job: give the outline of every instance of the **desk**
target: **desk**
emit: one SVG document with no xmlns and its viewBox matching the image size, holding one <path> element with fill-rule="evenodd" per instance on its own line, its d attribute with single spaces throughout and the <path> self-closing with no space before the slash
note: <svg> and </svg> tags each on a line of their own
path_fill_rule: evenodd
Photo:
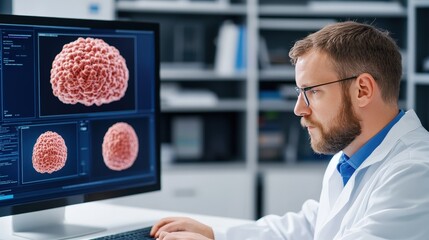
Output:
<svg viewBox="0 0 429 240">
<path fill-rule="evenodd" d="M 120 199 L 120 203 L 114 199 L 74 205 L 66 207 L 66 223 L 71 224 L 77 224 L 81 225 L 106 228 L 107 230 L 102 232 L 84 236 L 76 239 L 85 239 L 98 237 L 124 231 L 135 229 L 151 225 L 161 218 L 172 216 L 184 216 L 193 218 L 206 224 L 221 230 L 225 230 L 229 227 L 252 222 L 249 220 L 227 218 L 177 212 L 157 210 L 136 206 L 127 206 L 126 201 L 128 197 Z M 11 234 L 11 217 L 0 218 L 0 239 L 15 240 L 24 239 Z"/>
</svg>

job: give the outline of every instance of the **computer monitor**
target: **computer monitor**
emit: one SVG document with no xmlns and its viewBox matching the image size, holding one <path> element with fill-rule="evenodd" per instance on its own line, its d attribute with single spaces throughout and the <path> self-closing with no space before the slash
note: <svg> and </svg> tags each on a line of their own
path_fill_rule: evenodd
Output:
<svg viewBox="0 0 429 240">
<path fill-rule="evenodd" d="M 14 234 L 20 234 L 25 237 L 46 239 L 46 235 L 62 238 L 100 230 L 77 226 L 70 226 L 60 223 L 60 228 L 49 225 L 59 222 L 50 213 L 59 212 L 57 216 L 64 217 L 64 206 L 86 202 L 152 191 L 160 190 L 159 97 L 159 25 L 155 23 L 69 19 L 40 17 L 1 15 L 0 19 L 1 55 L 0 86 L 0 217 L 13 216 Z M 48 224 L 46 227 L 38 226 L 39 223 Z M 48 217 L 43 219 L 46 212 Z"/>
</svg>

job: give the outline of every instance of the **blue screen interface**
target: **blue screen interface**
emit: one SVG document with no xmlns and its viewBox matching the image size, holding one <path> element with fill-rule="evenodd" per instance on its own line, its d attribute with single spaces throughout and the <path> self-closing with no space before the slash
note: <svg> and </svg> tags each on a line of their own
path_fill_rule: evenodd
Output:
<svg viewBox="0 0 429 240">
<path fill-rule="evenodd" d="M 16 205 L 73 195 L 91 193 L 154 184 L 158 178 L 156 142 L 156 64 L 155 35 L 153 31 L 147 30 L 115 29 L 60 26 L 0 24 L 0 113 L 0 206 Z"/>
</svg>

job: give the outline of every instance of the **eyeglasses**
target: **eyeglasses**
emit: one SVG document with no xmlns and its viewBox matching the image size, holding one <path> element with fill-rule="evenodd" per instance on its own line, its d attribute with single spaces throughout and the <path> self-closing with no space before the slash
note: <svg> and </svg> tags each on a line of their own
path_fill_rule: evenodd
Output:
<svg viewBox="0 0 429 240">
<path fill-rule="evenodd" d="M 350 77 L 334 81 L 320 84 L 312 86 L 305 87 L 303 88 L 295 87 L 295 90 L 298 96 L 298 98 L 301 93 L 305 94 L 304 95 L 304 99 L 307 106 L 310 106 L 310 103 L 307 95 L 307 91 L 308 91 L 316 87 L 322 86 L 335 83 L 344 81 L 349 80 L 351 80 L 357 78 L 357 76 L 353 76 L 351 77 Z"/>
</svg>

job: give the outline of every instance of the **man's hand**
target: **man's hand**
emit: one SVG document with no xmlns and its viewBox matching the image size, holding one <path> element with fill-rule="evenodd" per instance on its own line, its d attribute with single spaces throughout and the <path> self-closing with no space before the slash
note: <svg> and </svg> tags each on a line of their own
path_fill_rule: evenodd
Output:
<svg viewBox="0 0 429 240">
<path fill-rule="evenodd" d="M 169 232 L 171 233 L 165 232 L 161 232 L 158 237 L 157 240 L 212 240 L 200 234 L 191 232 L 185 232 L 181 231 L 183 232 Z"/>
<path fill-rule="evenodd" d="M 182 217 L 171 217 L 162 219 L 153 226 L 150 235 L 156 238 L 168 240 L 175 239 L 182 239 L 201 240 L 214 239 L 214 234 L 212 228 L 208 226 L 190 218 Z"/>
</svg>

